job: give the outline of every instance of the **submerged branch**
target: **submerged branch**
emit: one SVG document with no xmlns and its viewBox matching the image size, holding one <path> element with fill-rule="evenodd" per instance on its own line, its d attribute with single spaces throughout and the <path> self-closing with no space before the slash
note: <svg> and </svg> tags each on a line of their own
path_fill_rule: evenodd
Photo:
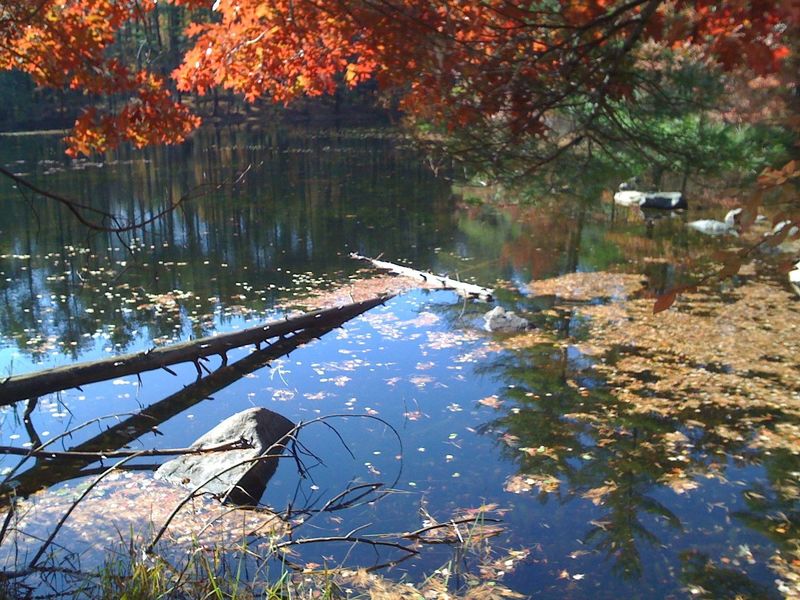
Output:
<svg viewBox="0 0 800 600">
<path fill-rule="evenodd" d="M 112 458 L 119 458 L 133 456 L 167 456 L 211 453 L 252 448 L 252 444 L 244 439 L 215 446 L 194 448 L 188 447 L 181 448 L 161 449 L 98 451 L 59 451 L 33 450 L 26 448 L 7 446 L 0 446 L 0 454 L 20 455 L 33 458 L 56 459 L 69 459 L 74 458 L 98 460 Z"/>
<path fill-rule="evenodd" d="M 44 189 L 34 184 L 4 168 L 0 166 L 0 174 L 14 182 L 18 186 L 38 195 L 55 201 L 66 208 L 83 226 L 92 231 L 119 234 L 128 233 L 146 226 L 160 219 L 175 210 L 185 202 L 199 197 L 205 194 L 208 186 L 200 186 L 188 192 L 160 211 L 141 221 L 129 223 L 121 223 L 119 217 L 111 213 Z M 92 217 L 99 219 L 94 221 Z"/>
</svg>

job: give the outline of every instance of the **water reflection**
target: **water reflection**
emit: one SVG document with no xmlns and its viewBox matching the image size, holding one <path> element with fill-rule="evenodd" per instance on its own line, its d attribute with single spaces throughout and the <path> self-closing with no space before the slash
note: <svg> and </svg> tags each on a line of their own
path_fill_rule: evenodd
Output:
<svg viewBox="0 0 800 600">
<path fill-rule="evenodd" d="M 8 502 L 15 497 L 26 497 L 35 492 L 65 481 L 94 474 L 98 471 L 84 468 L 98 462 L 102 463 L 102 457 L 95 455 L 121 449 L 150 434 L 160 434 L 159 427 L 169 420 L 186 411 L 198 403 L 211 398 L 213 394 L 284 356 L 306 343 L 324 335 L 343 324 L 347 319 L 331 322 L 327 327 L 310 328 L 285 339 L 278 340 L 264 349 L 258 350 L 231 364 L 223 364 L 207 376 L 201 378 L 139 412 L 130 416 L 118 415 L 107 419 L 117 423 L 108 427 L 102 418 L 98 419 L 105 428 L 103 432 L 71 448 L 70 453 L 87 453 L 87 457 L 36 457 L 32 466 L 20 472 L 21 468 L 29 461 L 24 457 L 19 464 L 7 473 L 0 485 L 0 501 Z M 45 447 L 29 416 L 36 406 L 37 398 L 28 401 L 24 416 L 25 427 L 33 448 L 43 450 L 55 441 L 51 440 Z M 123 465 L 122 469 L 150 470 L 160 465 L 135 464 Z"/>
<path fill-rule="evenodd" d="M 277 132 L 254 134 L 236 130 L 219 130 L 198 136 L 193 143 L 177 149 L 153 149 L 116 157 L 92 168 L 53 170 L 53 165 L 31 162 L 32 177 L 68 197 L 91 198 L 102 208 L 133 221 L 143 221 L 165 201 L 172 201 L 197 185 L 234 181 L 245 168 L 248 174 L 235 186 L 226 186 L 201 199 L 185 203 L 169 217 L 151 223 L 124 241 L 111 234 L 91 233 L 57 206 L 36 204 L 33 212 L 5 183 L 0 192 L 4 210 L 0 220 L 0 293 L 5 301 L 0 314 L 3 336 L 14 340 L 20 351 L 43 355 L 63 351 L 73 358 L 96 347 L 96 338 L 116 352 L 131 345 L 137 336 L 164 341 L 183 333 L 189 316 L 193 336 L 206 334 L 216 318 L 225 318 L 223 307 L 236 314 L 272 307 L 277 297 L 306 292 L 337 272 L 352 273 L 356 267 L 347 257 L 349 250 L 371 255 L 387 253 L 424 264 L 432 263 L 432 248 L 444 245 L 453 232 L 449 186 L 431 175 L 414 155 L 391 138 L 370 131 L 292 136 Z M 6 146 L 0 160 L 7 162 L 13 156 L 36 156 L 37 143 L 21 138 Z M 47 155 L 57 153 L 58 145 L 51 143 Z"/>
<path fill-rule="evenodd" d="M 681 554 L 681 572 L 680 577 L 687 585 L 688 589 L 693 595 L 703 598 L 739 598 L 754 599 L 781 598 L 779 594 L 773 590 L 752 580 L 737 569 L 717 565 L 708 555 L 694 551 L 688 551 Z"/>
<path fill-rule="evenodd" d="M 520 283 L 569 272 L 616 268 L 639 269 L 649 275 L 656 291 L 672 284 L 682 276 L 667 265 L 684 263 L 689 253 L 689 233 L 680 217 L 657 223 L 658 235 L 634 212 L 598 202 L 599 182 L 542 197 L 533 208 L 513 204 L 500 209 L 467 205 L 456 211 L 449 181 L 434 176 L 414 152 L 387 130 L 348 130 L 321 132 L 275 130 L 263 132 L 221 128 L 200 132 L 192 142 L 180 147 L 117 151 L 96 162 L 66 160 L 56 139 L 30 137 L 8 138 L 0 151 L 0 162 L 11 165 L 21 155 L 24 164 L 15 164 L 35 181 L 68 197 L 90 198 L 94 205 L 127 221 L 142 221 L 196 187 L 209 186 L 208 195 L 182 204 L 179 210 L 126 237 L 88 231 L 61 207 L 38 200 L 24 201 L 7 182 L 0 183 L 0 297 L 0 332 L 25 355 L 51 360 L 61 352 L 72 358 L 92 352 L 118 352 L 145 341 L 165 342 L 185 335 L 204 336 L 225 317 L 267 310 L 279 299 L 348 277 L 358 266 L 347 258 L 349 252 L 407 260 L 415 265 L 490 284 L 500 279 Z M 715 245 L 717 240 L 695 240 L 693 247 Z M 462 199 L 472 192 L 460 189 Z"/>
<path fill-rule="evenodd" d="M 593 499 L 604 507 L 582 534 L 583 542 L 609 558 L 616 573 L 627 578 L 638 578 L 642 572 L 642 558 L 638 547 L 640 543 L 660 544 L 659 536 L 640 517 L 645 514 L 679 530 L 682 526 L 680 519 L 665 506 L 648 494 L 659 487 L 667 465 L 660 464 L 665 448 L 651 443 L 670 431 L 673 424 L 660 420 L 626 419 L 621 407 L 609 393 L 597 388 L 597 380 L 569 379 L 575 375 L 566 349 L 544 346 L 516 355 L 513 364 L 494 365 L 503 370 L 503 377 L 515 386 L 502 397 L 512 408 L 509 412 L 486 425 L 484 431 L 498 433 L 503 455 L 518 463 L 519 472 L 525 475 L 522 485 L 538 484 L 543 500 L 550 492 L 563 501 L 575 496 Z"/>
<path fill-rule="evenodd" d="M 795 418 L 760 406 L 696 410 L 687 408 L 668 415 L 640 411 L 627 402 L 620 402 L 592 368 L 598 357 L 588 359 L 567 345 L 538 344 L 528 349 L 505 353 L 479 370 L 506 383 L 496 402 L 498 415 L 479 429 L 483 434 L 492 436 L 505 459 L 516 464 L 517 472 L 505 482 L 508 491 L 536 494 L 542 502 L 555 501 L 561 503 L 591 501 L 595 507 L 586 525 L 578 527 L 584 547 L 605 557 L 616 576 L 637 581 L 646 569 L 660 569 L 654 559 L 669 568 L 669 556 L 661 550 L 682 539 L 691 540 L 698 530 L 722 539 L 727 548 L 721 562 L 693 549 L 681 553 L 681 578 L 697 594 L 707 598 L 776 597 L 777 593 L 751 578 L 765 576 L 763 547 L 757 550 L 735 540 L 755 541 L 740 532 L 743 527 L 759 533 L 791 556 L 798 538 L 798 504 L 797 481 L 800 458 L 787 450 L 765 453 L 751 449 L 752 423 L 766 417 L 783 423 Z M 766 478 L 745 476 L 740 488 L 716 505 L 709 497 L 706 517 L 675 510 L 675 502 L 663 493 L 666 486 L 679 495 L 711 483 L 701 483 L 704 479 L 727 483 L 729 478 L 742 477 L 742 470 L 762 468 Z M 714 508 L 725 511 L 736 524 L 731 532 L 715 529 Z M 758 565 L 751 552 L 762 552 Z M 726 427 L 726 435 L 719 435 L 720 426 Z"/>
<path fill-rule="evenodd" d="M 69 393 L 62 402 L 80 418 L 102 406 L 139 414 L 77 447 L 110 448 L 147 439 L 155 418 L 173 446 L 195 438 L 188 424 L 207 430 L 217 421 L 254 403 L 272 407 L 297 421 L 308 415 L 363 409 L 387 419 L 404 436 L 403 494 L 325 527 L 341 532 L 371 522 L 406 531 L 418 527 L 420 506 L 445 521 L 460 509 L 491 503 L 508 510 L 506 546 L 532 550 L 511 580 L 517 590 L 545 597 L 662 597 L 687 593 L 701 597 L 769 597 L 776 595 L 770 563 L 796 558 L 799 457 L 784 447 L 769 449 L 752 445 L 756 425 L 776 435 L 799 422 L 793 410 L 778 403 L 694 401 L 703 386 L 659 390 L 668 411 L 651 402 L 661 374 L 653 367 L 634 369 L 622 391 L 607 371 L 638 352 L 643 360 L 655 359 L 658 347 L 642 348 L 635 338 L 590 355 L 579 346 L 591 336 L 590 320 L 576 308 L 608 305 L 600 298 L 565 301 L 554 293 L 529 295 L 529 283 L 560 274 L 591 271 L 628 271 L 648 275 L 644 297 L 683 279 L 685 262 L 726 242 L 693 234 L 680 217 L 651 220 L 599 200 L 599 186 L 548 191 L 535 206 L 480 207 L 452 195 L 449 182 L 434 177 L 414 153 L 383 132 L 249 132 L 222 129 L 206 132 L 184 148 L 108 155 L 101 164 L 74 164 L 59 158 L 57 145 L 20 139 L 0 149 L 5 164 L 23 155 L 32 159 L 20 167 L 72 196 L 90 195 L 105 208 L 139 220 L 196 185 L 231 180 L 252 164 L 242 183 L 221 189 L 124 240 L 85 231 L 58 208 L 38 205 L 34 212 L 7 187 L 0 189 L 0 336 L 0 367 L 3 373 L 36 369 L 34 362 L 67 362 L 240 327 L 274 313 L 277 303 L 317 288 L 349 281 L 360 265 L 346 257 L 351 250 L 492 285 L 499 280 L 498 303 L 528 317 L 539 327 L 535 343 L 516 346 L 479 330 L 485 307 L 435 294 L 413 293 L 284 363 L 279 377 L 250 380 L 222 370 L 196 384 L 193 367 L 165 386 L 113 386 L 89 388 L 86 402 Z M 354 482 L 396 472 L 396 449 L 378 441 L 378 431 L 347 422 L 342 431 L 358 459 L 352 467 Z M 87 464 L 38 464 L 17 476 L 24 492 L 91 472 Z M 47 441 L 44 430 L 67 425 L 43 413 L 44 398 L 33 415 L 39 421 L 18 426 L 9 414 L 2 431 Z M 726 363 L 664 355 L 659 361 L 708 373 L 728 370 Z M 342 488 L 341 450 L 313 484 L 326 491 Z M 421 579 L 442 564 L 434 556 L 404 567 Z M 322 437 L 308 441 L 323 456 L 337 441 Z M 694 312 L 712 311 L 710 303 L 698 299 Z M 790 387 L 781 379 L 770 382 L 783 394 Z M 294 484 L 276 481 L 276 495 Z"/>
</svg>

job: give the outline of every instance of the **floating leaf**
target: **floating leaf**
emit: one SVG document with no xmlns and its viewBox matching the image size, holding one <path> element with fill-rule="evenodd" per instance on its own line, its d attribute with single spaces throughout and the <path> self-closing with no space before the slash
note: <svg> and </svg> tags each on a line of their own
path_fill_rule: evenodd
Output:
<svg viewBox="0 0 800 600">
<path fill-rule="evenodd" d="M 496 395 L 492 395 L 478 400 L 480 404 L 493 408 L 499 408 L 503 403 L 503 401 L 499 399 Z"/>
<path fill-rule="evenodd" d="M 677 297 L 677 291 L 671 291 L 661 295 L 657 297 L 656 301 L 653 306 L 653 315 L 666 310 L 671 307 L 675 301 Z"/>
</svg>

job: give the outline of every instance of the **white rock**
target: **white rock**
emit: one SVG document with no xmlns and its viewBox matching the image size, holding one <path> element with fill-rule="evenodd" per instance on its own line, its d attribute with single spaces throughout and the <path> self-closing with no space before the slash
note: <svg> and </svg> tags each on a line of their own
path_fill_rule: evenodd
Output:
<svg viewBox="0 0 800 600">
<path fill-rule="evenodd" d="M 800 260 L 795 264 L 795 268 L 791 271 L 788 274 L 789 281 L 795 292 L 800 297 Z"/>
<path fill-rule="evenodd" d="M 786 226 L 791 226 L 787 235 L 790 236 L 795 236 L 799 231 L 797 226 L 792 225 L 792 222 L 788 220 L 784 220 L 776 224 L 773 229 L 773 234 L 776 234 L 782 231 Z"/>
<path fill-rule="evenodd" d="M 726 215 L 724 219 L 725 224 L 732 228 L 736 226 L 738 222 L 741 217 L 740 216 L 743 210 L 742 208 L 736 208 L 729 211 Z"/>
<path fill-rule="evenodd" d="M 614 202 L 619 205 L 624 206 L 639 206 L 641 202 L 644 198 L 644 194 L 642 192 L 631 190 L 620 190 L 614 194 Z"/>
<path fill-rule="evenodd" d="M 497 306 L 484 315 L 485 329 L 492 332 L 509 332 L 524 331 L 530 327 L 530 323 L 525 319 L 518 316 L 512 311 L 505 311 L 501 306 Z"/>
</svg>

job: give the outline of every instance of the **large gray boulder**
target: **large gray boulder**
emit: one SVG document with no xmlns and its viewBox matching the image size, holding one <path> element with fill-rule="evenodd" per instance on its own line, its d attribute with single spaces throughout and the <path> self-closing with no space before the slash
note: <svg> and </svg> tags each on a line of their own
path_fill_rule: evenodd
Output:
<svg viewBox="0 0 800 600">
<path fill-rule="evenodd" d="M 234 414 L 195 441 L 191 448 L 219 446 L 244 439 L 252 448 L 180 456 L 165 463 L 154 473 L 156 478 L 194 489 L 205 483 L 200 491 L 213 494 L 227 501 L 241 505 L 256 505 L 265 490 L 268 481 L 277 469 L 279 455 L 283 452 L 286 442 L 283 438 L 294 428 L 294 424 L 284 417 L 265 408 L 256 407 Z M 263 455 L 270 456 L 250 463 L 240 464 L 244 461 Z"/>
<path fill-rule="evenodd" d="M 517 332 L 526 330 L 530 327 L 530 323 L 525 319 L 518 316 L 512 311 L 506 311 L 500 306 L 496 306 L 484 315 L 485 329 L 491 332 Z"/>
</svg>

